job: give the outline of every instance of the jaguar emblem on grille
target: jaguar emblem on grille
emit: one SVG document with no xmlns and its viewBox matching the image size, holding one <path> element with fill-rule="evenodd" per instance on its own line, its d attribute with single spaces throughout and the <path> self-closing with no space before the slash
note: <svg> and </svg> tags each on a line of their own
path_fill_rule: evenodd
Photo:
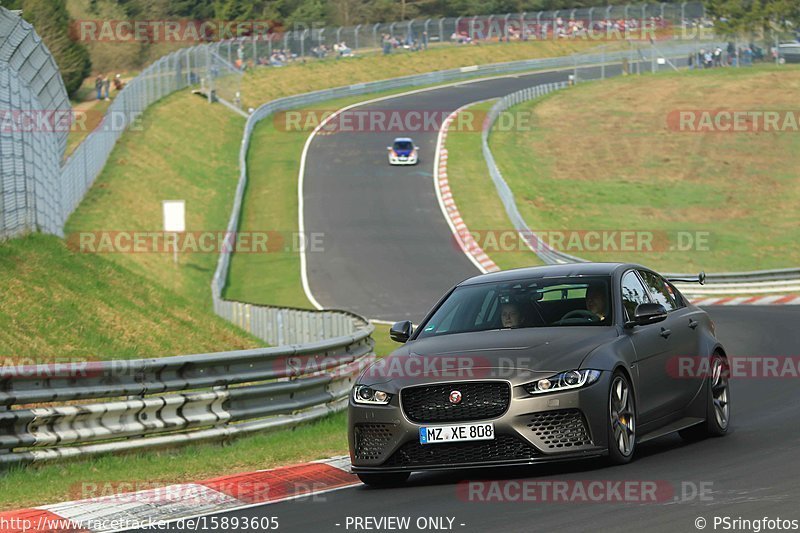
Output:
<svg viewBox="0 0 800 533">
<path fill-rule="evenodd" d="M 457 390 L 454 390 L 450 392 L 449 399 L 450 403 L 454 404 L 458 404 L 462 401 L 462 396 L 461 392 Z"/>
</svg>

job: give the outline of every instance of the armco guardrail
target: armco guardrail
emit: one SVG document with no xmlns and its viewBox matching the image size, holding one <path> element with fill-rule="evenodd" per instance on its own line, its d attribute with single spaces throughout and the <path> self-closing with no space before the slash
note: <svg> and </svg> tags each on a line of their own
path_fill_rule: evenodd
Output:
<svg viewBox="0 0 800 533">
<path fill-rule="evenodd" d="M 245 433 L 288 426 L 316 418 L 345 407 L 355 378 L 374 358 L 371 326 L 363 321 L 355 334 L 305 345 L 140 360 L 11 367 L 0 370 L 0 464 L 33 462 L 226 438 Z"/>
</svg>

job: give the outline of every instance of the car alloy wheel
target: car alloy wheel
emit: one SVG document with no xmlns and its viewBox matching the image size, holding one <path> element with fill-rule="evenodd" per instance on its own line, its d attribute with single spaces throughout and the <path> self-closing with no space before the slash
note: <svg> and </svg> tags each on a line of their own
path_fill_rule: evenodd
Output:
<svg viewBox="0 0 800 533">
<path fill-rule="evenodd" d="M 636 425 L 636 418 L 633 391 L 626 377 L 620 373 L 616 373 L 613 377 L 609 395 L 609 412 L 610 416 L 609 435 L 609 456 L 613 464 L 621 464 L 630 461 L 635 447 Z"/>
<path fill-rule="evenodd" d="M 707 378 L 708 388 L 707 394 L 706 417 L 705 422 L 679 431 L 680 436 L 689 441 L 695 441 L 707 437 L 717 437 L 727 434 L 730 421 L 730 392 L 729 381 L 730 369 L 727 359 L 722 355 L 717 353 L 712 356 L 710 366 L 710 374 Z"/>
<path fill-rule="evenodd" d="M 723 357 L 715 356 L 712 363 L 711 388 L 711 399 L 713 403 L 714 415 L 718 426 L 723 431 L 727 429 L 729 420 L 729 371 L 727 363 Z"/>
</svg>

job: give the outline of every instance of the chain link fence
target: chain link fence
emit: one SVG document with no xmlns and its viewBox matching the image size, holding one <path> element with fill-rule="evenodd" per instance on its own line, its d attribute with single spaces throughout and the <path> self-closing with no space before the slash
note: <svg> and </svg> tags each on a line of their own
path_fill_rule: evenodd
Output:
<svg viewBox="0 0 800 533">
<path fill-rule="evenodd" d="M 30 25 L 12 12 L 0 8 L 0 238 L 18 235 L 35 227 L 51 233 L 58 233 L 61 227 L 59 170 L 67 140 L 70 105 L 58 68 L 46 47 Z"/>
</svg>

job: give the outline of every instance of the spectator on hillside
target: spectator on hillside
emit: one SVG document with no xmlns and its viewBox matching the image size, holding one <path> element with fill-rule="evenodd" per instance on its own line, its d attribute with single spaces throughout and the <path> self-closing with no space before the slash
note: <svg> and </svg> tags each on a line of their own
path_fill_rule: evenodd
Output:
<svg viewBox="0 0 800 533">
<path fill-rule="evenodd" d="M 713 63 L 715 67 L 721 67 L 722 65 L 722 49 L 718 47 L 714 50 L 713 59 Z"/>
<path fill-rule="evenodd" d="M 95 79 L 95 83 L 96 97 L 97 100 L 101 100 L 102 98 L 103 78 L 101 74 L 98 74 Z"/>
<path fill-rule="evenodd" d="M 124 87 L 124 83 L 121 78 L 121 74 L 116 74 L 113 81 L 114 82 L 114 86 L 116 91 L 121 91 Z"/>
<path fill-rule="evenodd" d="M 102 84 L 103 84 L 104 99 L 108 101 L 109 99 L 110 101 L 110 84 L 111 84 L 110 80 L 107 75 L 104 75 Z"/>
</svg>

